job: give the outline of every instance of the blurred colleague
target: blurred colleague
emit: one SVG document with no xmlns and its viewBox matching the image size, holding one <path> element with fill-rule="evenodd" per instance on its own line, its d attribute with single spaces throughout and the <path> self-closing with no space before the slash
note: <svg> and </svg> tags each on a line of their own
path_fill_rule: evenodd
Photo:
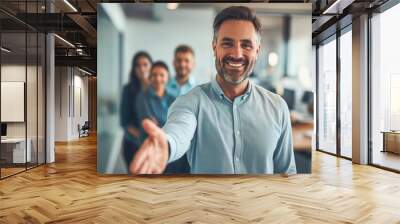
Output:
<svg viewBox="0 0 400 224">
<path fill-rule="evenodd" d="M 175 161 L 187 152 L 190 166 L 192 173 L 224 174 L 263 173 L 267 174 L 278 173 L 292 174 L 296 173 L 296 168 L 293 149 L 291 126 L 288 107 L 281 97 L 249 81 L 249 76 L 252 72 L 260 50 L 261 26 L 260 21 L 249 8 L 242 6 L 233 6 L 223 10 L 216 16 L 213 26 L 215 35 L 212 43 L 217 74 L 215 79 L 210 82 L 197 87 L 187 94 L 177 98 L 169 109 L 167 121 L 162 130 L 149 120 L 143 121 L 143 126 L 149 136 L 140 147 L 130 168 L 132 173 L 161 173 L 169 162 Z"/>
<path fill-rule="evenodd" d="M 186 94 L 196 86 L 195 80 L 191 73 L 195 66 L 195 59 L 194 50 L 190 46 L 186 45 L 179 45 L 174 52 L 174 58 L 173 63 L 175 71 L 175 78 L 171 79 L 168 84 L 168 91 L 176 97 Z M 180 158 L 179 164 L 180 164 L 178 169 L 180 173 L 189 173 L 190 171 L 189 164 L 186 158 L 187 158 L 186 153 L 181 160 Z"/>
<path fill-rule="evenodd" d="M 132 60 L 129 82 L 125 85 L 122 91 L 122 96 L 120 114 L 120 124 L 124 130 L 123 146 L 124 158 L 126 163 L 128 167 L 135 153 L 140 145 L 140 134 L 141 122 L 138 118 L 138 115 L 136 109 L 136 99 L 138 95 L 142 90 L 147 88 L 148 84 L 148 78 L 152 64 L 152 59 L 148 53 L 143 51 L 140 51 L 135 54 Z"/>
<path fill-rule="evenodd" d="M 177 97 L 185 94 L 195 87 L 195 79 L 190 75 L 195 65 L 194 53 L 193 49 L 189 46 L 185 45 L 180 45 L 175 49 L 174 56 L 173 64 L 175 71 L 175 78 L 170 80 L 167 87 L 170 93 Z"/>
<path fill-rule="evenodd" d="M 149 80 L 150 85 L 149 88 L 142 92 L 137 96 L 136 105 L 139 120 L 141 121 L 147 118 L 152 120 L 157 126 L 161 127 L 166 123 L 167 117 L 168 109 L 172 103 L 176 99 L 166 88 L 167 83 L 169 79 L 169 70 L 166 64 L 162 61 L 158 61 L 153 63 L 150 73 Z M 169 164 L 168 165 L 164 173 L 185 173 L 189 172 L 189 167 L 185 155 L 179 159 Z M 148 136 L 142 129 L 141 134 L 141 139 L 143 140 Z"/>
</svg>

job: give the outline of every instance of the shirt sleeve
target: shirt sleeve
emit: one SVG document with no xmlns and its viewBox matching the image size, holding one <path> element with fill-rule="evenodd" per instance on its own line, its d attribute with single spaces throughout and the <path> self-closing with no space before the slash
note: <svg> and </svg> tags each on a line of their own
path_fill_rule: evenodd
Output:
<svg viewBox="0 0 400 224">
<path fill-rule="evenodd" d="M 285 102 L 281 98 L 281 103 L 283 110 L 283 115 L 281 119 L 282 128 L 281 134 L 276 147 L 273 158 L 274 162 L 274 173 L 281 174 L 283 173 L 288 174 L 297 174 L 294 154 L 292 138 L 292 131 L 290 119 L 290 113 L 288 108 Z"/>
<path fill-rule="evenodd" d="M 193 98 L 188 95 L 178 97 L 169 109 L 166 123 L 163 128 L 166 134 L 167 138 L 169 144 L 170 154 L 168 162 L 172 162 L 182 157 L 190 147 L 193 136 L 194 136 L 197 125 L 197 120 L 195 114 L 195 107 Z"/>
<path fill-rule="evenodd" d="M 142 92 L 137 95 L 135 105 L 135 109 L 139 123 L 140 124 L 138 128 L 140 132 L 140 135 L 139 138 L 141 144 L 145 139 L 147 136 L 141 124 L 144 119 L 149 117 L 148 114 L 146 107 L 147 109 L 147 101 L 143 92 Z"/>
<path fill-rule="evenodd" d="M 131 105 L 129 101 L 130 97 L 129 94 L 129 90 L 126 85 L 123 89 L 122 94 L 122 98 L 120 108 L 120 125 L 125 129 L 127 129 L 128 126 L 133 125 L 133 112 L 130 105 Z"/>
</svg>

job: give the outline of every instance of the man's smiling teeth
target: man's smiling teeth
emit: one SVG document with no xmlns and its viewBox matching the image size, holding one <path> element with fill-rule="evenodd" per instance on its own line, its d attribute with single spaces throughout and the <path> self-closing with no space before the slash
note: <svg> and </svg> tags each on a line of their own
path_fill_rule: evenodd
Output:
<svg viewBox="0 0 400 224">
<path fill-rule="evenodd" d="M 237 63 L 227 62 L 228 65 L 232 67 L 238 68 L 243 66 L 245 64 L 241 63 Z"/>
</svg>

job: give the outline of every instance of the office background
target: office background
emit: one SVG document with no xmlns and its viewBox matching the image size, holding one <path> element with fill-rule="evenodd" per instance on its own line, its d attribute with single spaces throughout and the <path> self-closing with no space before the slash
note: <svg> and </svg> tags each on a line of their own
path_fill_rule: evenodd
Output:
<svg viewBox="0 0 400 224">
<path fill-rule="evenodd" d="M 191 75 L 195 78 L 198 84 L 210 81 L 215 75 L 214 59 L 211 45 L 213 32 L 212 27 L 213 20 L 217 12 L 232 4 L 179 4 L 179 8 L 171 8 L 171 4 L 110 4 L 104 3 L 99 5 L 98 16 L 98 83 L 99 87 L 98 96 L 98 173 L 127 173 L 121 154 L 122 129 L 119 125 L 119 109 L 122 86 L 128 81 L 132 57 L 137 51 L 144 50 L 150 53 L 154 60 L 163 60 L 168 64 L 173 78 L 175 74 L 172 64 L 174 48 L 180 44 L 187 44 L 194 48 L 195 54 L 196 66 Z M 253 4 L 248 5 L 255 10 L 263 25 L 262 36 L 262 49 L 254 70 L 253 81 L 270 90 L 283 96 L 291 110 L 294 132 L 294 141 L 298 166 L 302 172 L 311 172 L 311 146 L 313 131 L 313 110 L 314 88 L 311 59 L 311 4 L 294 5 L 288 4 L 273 4 Z"/>
<path fill-rule="evenodd" d="M 15 20 L 13 30 L 5 29 L 0 28 L 1 54 L 0 58 L 1 104 L 0 108 L 1 112 L 1 133 L 0 156 L 0 176 L 1 178 L 18 173 L 45 163 L 45 68 L 45 37 L 43 32 L 33 27 Z M 18 6 L 31 13 L 36 13 L 41 9 L 37 5 L 22 3 Z M 7 14 L 1 13 L 3 23 L 9 18 Z"/>
<path fill-rule="evenodd" d="M 361 17 L 360 21 L 351 21 L 350 17 L 344 17 L 337 31 L 321 33 L 319 37 L 313 39 L 313 58 L 318 65 L 317 70 L 317 101 L 317 150 L 358 162 L 369 164 L 394 171 L 400 170 L 399 144 L 400 118 L 400 101 L 398 97 L 400 93 L 400 69 L 396 55 L 400 48 L 396 42 L 400 37 L 400 33 L 394 28 L 400 19 L 400 4 L 392 7 L 371 11 L 368 18 Z M 359 66 L 356 62 L 367 65 L 367 76 L 357 77 Z M 360 152 L 354 150 L 358 145 L 353 146 L 354 142 L 358 143 L 359 139 L 370 144 L 362 144 Z M 353 133 L 361 133 L 366 138 L 361 138 Z M 359 36 L 364 37 L 364 42 L 358 40 Z M 366 50 L 361 52 L 359 46 L 363 46 Z M 356 125 L 363 125 L 363 127 L 352 125 L 357 121 Z M 359 112 L 360 108 L 368 108 Z M 352 108 L 357 104 L 356 111 Z M 362 91 L 361 96 L 357 95 Z"/>
<path fill-rule="evenodd" d="M 195 176 L 190 178 L 141 176 L 133 178 L 118 175 L 104 176 L 97 173 L 96 152 L 97 139 L 95 130 L 86 137 L 77 140 L 71 132 L 68 140 L 54 144 L 56 129 L 61 128 L 54 121 L 57 116 L 68 116 L 68 111 L 72 111 L 74 96 L 67 91 L 74 85 L 70 74 L 90 76 L 87 89 L 96 88 L 96 69 L 97 3 L 112 1 L 106 0 L 0 0 L 0 36 L 7 32 L 23 36 L 22 49 L 26 51 L 25 41 L 27 25 L 37 28 L 46 38 L 46 68 L 44 72 L 46 79 L 46 132 L 46 164 L 33 169 L 19 167 L 17 171 L 28 170 L 15 175 L 0 168 L 0 222 L 11 223 L 40 222 L 99 222 L 112 223 L 117 221 L 138 223 L 155 222 L 175 223 L 194 222 L 243 223 L 256 222 L 284 222 L 349 223 L 398 223 L 400 219 L 400 180 L 399 176 L 400 168 L 400 136 L 395 124 L 398 110 L 398 82 L 396 78 L 400 68 L 397 55 L 400 49 L 398 25 L 400 9 L 398 0 L 368 0 L 364 1 L 342 0 L 292 0 L 299 2 L 312 2 L 312 30 L 313 48 L 312 66 L 316 73 L 316 119 L 323 120 L 322 113 L 330 114 L 334 123 L 323 121 L 315 123 L 317 132 L 316 145 L 325 139 L 322 135 L 327 129 L 332 128 L 334 149 L 329 155 L 325 148 L 319 147 L 313 153 L 312 175 L 298 175 L 287 178 L 276 176 L 233 176 L 213 177 Z M 11 44 L 19 38 L 9 38 L 6 44 L 0 41 L 2 68 L 4 59 L 16 52 L 21 44 Z M 26 56 L 22 53 L 19 73 L 30 74 L 30 65 L 26 67 Z M 89 121 L 95 111 L 90 109 L 97 102 L 96 98 L 88 97 Z M 344 140 L 351 141 L 350 158 L 344 157 Z M 63 87 L 62 106 L 55 95 L 61 83 Z M 118 46 L 118 35 L 114 35 L 106 45 Z M 57 66 L 62 66 L 63 79 L 55 80 L 61 73 L 56 72 Z M 122 78 L 128 74 L 119 72 L 106 74 Z M 321 102 L 323 98 L 333 101 L 335 106 Z M 105 112 L 112 112 L 114 108 L 111 102 L 106 108 Z M 325 97 L 331 90 L 336 92 L 334 98 Z M 111 56 L 108 61 L 101 62 L 118 65 Z M 333 74 L 333 79 L 323 78 L 328 73 Z M 108 55 L 117 57 L 118 53 L 111 51 Z M 351 134 L 344 135 L 345 128 L 351 130 Z M 117 83 L 110 82 L 114 89 L 118 87 Z M 55 108 L 63 107 L 61 114 Z M 78 68 L 86 70 L 89 74 L 81 72 Z M 72 127 L 69 121 L 65 129 Z M 33 5 L 35 11 L 26 6 Z M 28 109 L 24 105 L 23 114 Z M 346 119 L 351 115 L 351 123 Z M 176 197 L 177 193 L 186 197 Z M 1 146 L 0 155 L 5 148 Z M 73 21 L 71 17 L 80 18 Z"/>
</svg>

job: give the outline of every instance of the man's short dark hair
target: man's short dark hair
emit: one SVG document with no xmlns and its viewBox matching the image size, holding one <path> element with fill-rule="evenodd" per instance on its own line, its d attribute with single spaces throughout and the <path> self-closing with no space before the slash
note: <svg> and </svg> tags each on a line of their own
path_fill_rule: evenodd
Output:
<svg viewBox="0 0 400 224">
<path fill-rule="evenodd" d="M 178 53 L 191 53 L 194 57 L 194 51 L 190 46 L 186 45 L 178 45 L 180 46 L 176 47 L 174 54 L 175 56 Z"/>
<path fill-rule="evenodd" d="M 213 26 L 214 34 L 214 41 L 216 40 L 218 31 L 223 22 L 227 20 L 243 20 L 247 21 L 252 22 L 257 33 L 259 38 L 260 38 L 261 34 L 261 23 L 257 17 L 256 16 L 254 11 L 247 7 L 243 6 L 232 6 L 222 10 L 222 11 L 218 13 L 214 20 Z"/>
<path fill-rule="evenodd" d="M 169 70 L 167 64 L 165 62 L 161 61 L 157 61 L 153 63 L 151 68 L 151 72 L 155 67 L 160 67 L 165 69 L 168 73 L 169 75 Z"/>
</svg>

